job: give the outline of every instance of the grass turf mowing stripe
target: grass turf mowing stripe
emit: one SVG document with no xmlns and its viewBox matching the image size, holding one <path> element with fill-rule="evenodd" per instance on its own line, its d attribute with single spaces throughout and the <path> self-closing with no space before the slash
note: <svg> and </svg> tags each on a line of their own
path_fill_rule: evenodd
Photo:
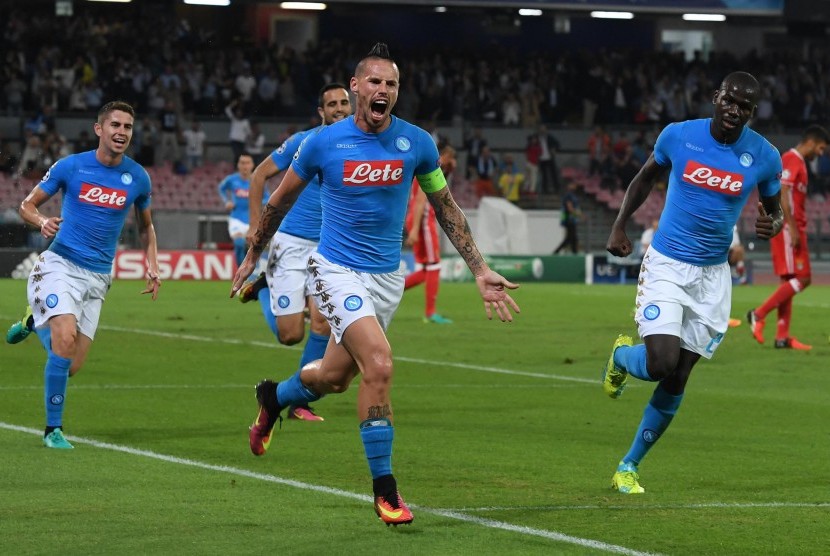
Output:
<svg viewBox="0 0 830 556">
<path fill-rule="evenodd" d="M 316 485 L 233 467 L 210 464 L 189 459 L 157 453 L 152 451 L 128 447 L 81 437 L 67 435 L 67 439 L 78 444 L 85 444 L 96 448 L 103 449 L 216 472 L 229 474 L 274 483 L 299 489 L 317 492 L 360 501 L 370 504 L 374 501 L 368 496 L 334 488 Z M 594 540 L 569 535 L 553 531 L 538 529 L 470 515 L 455 510 L 437 509 L 409 504 L 412 509 L 426 513 L 494 529 L 498 529 L 575 545 L 611 553 L 633 556 L 648 556 L 652 554 Z M 43 431 L 0 421 L 0 428 L 12 431 L 41 436 Z"/>
</svg>

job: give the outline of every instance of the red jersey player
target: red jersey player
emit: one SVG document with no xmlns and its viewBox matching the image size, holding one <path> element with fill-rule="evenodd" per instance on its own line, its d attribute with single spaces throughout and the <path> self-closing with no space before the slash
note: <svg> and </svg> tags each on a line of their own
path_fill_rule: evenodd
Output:
<svg viewBox="0 0 830 556">
<path fill-rule="evenodd" d="M 432 206 L 426 202 L 426 196 L 416 181 L 413 181 L 405 224 L 408 234 L 405 240 L 405 245 L 413 249 L 417 270 L 406 277 L 405 290 L 425 282 L 425 323 L 451 324 L 452 320 L 444 317 L 436 312 L 436 301 L 440 283 L 440 244 L 436 218 Z M 445 144 L 439 151 L 441 168 L 449 184 L 457 163 L 454 148 Z"/>
<path fill-rule="evenodd" d="M 781 233 L 771 239 L 770 246 L 774 270 L 781 282 L 778 288 L 760 307 L 750 310 L 747 315 L 753 337 L 760 343 L 764 343 L 763 331 L 767 314 L 777 308 L 778 317 L 775 347 L 809 351 L 812 346 L 800 342 L 789 335 L 793 297 L 811 284 L 811 270 L 806 232 L 807 220 L 805 207 L 807 195 L 807 162 L 822 154 L 830 140 L 830 135 L 826 129 L 817 125 L 811 125 L 804 132 L 798 145 L 782 155 L 781 202 L 785 217 L 785 225 Z"/>
</svg>

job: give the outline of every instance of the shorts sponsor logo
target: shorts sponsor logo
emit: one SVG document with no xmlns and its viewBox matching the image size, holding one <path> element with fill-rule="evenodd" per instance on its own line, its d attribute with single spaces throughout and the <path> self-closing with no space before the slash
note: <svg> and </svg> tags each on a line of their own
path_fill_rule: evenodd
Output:
<svg viewBox="0 0 830 556">
<path fill-rule="evenodd" d="M 400 136 L 395 139 L 395 147 L 401 152 L 407 152 L 411 150 L 411 143 L 408 137 Z"/>
<path fill-rule="evenodd" d="M 132 183 L 133 179 L 132 175 L 126 172 L 123 172 L 121 176 L 121 182 L 126 185 L 128 185 Z"/>
<path fill-rule="evenodd" d="M 692 160 L 688 160 L 682 176 L 684 182 L 703 188 L 734 196 L 738 196 L 741 194 L 744 178 L 742 174 L 734 174 L 722 170 L 710 168 Z"/>
<path fill-rule="evenodd" d="M 279 307 L 284 309 L 288 307 L 290 302 L 289 298 L 285 295 L 281 295 L 278 299 L 278 303 Z"/>
<path fill-rule="evenodd" d="M 657 305 L 651 304 L 643 308 L 643 314 L 646 319 L 650 321 L 654 320 L 659 317 L 660 313 L 660 309 Z"/>
<path fill-rule="evenodd" d="M 127 192 L 115 189 L 86 183 L 82 183 L 79 198 L 82 202 L 102 207 L 112 208 L 122 210 L 126 207 L 127 199 Z"/>
<path fill-rule="evenodd" d="M 747 168 L 751 166 L 754 160 L 751 154 L 745 152 L 740 155 L 739 160 L 740 164 L 744 167 L 748 167 Z"/>
<path fill-rule="evenodd" d="M 343 176 L 343 183 L 348 186 L 388 186 L 401 184 L 403 180 L 403 160 L 375 161 L 344 161 Z"/>
<path fill-rule="evenodd" d="M 356 295 L 352 295 L 347 297 L 344 303 L 345 308 L 350 311 L 355 311 L 359 310 L 362 306 L 363 302 L 362 298 Z"/>
<path fill-rule="evenodd" d="M 52 405 L 60 405 L 62 404 L 64 400 L 64 396 L 59 394 L 56 394 L 52 396 L 51 395 L 50 402 Z"/>
<path fill-rule="evenodd" d="M 657 441 L 660 435 L 655 431 L 647 429 L 642 432 L 642 437 L 644 441 L 649 443 L 653 443 Z"/>
<path fill-rule="evenodd" d="M 45 301 L 47 306 L 50 308 L 54 308 L 58 303 L 58 296 L 55 294 L 51 294 L 47 296 Z"/>
</svg>

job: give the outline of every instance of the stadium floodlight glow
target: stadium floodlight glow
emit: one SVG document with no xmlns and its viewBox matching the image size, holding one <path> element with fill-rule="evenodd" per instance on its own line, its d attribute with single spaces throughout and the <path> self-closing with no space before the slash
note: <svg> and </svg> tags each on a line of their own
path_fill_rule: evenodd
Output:
<svg viewBox="0 0 830 556">
<path fill-rule="evenodd" d="M 592 18 L 615 19 L 625 19 L 623 20 L 633 19 L 634 15 L 632 12 L 603 11 L 593 11 L 589 13 Z"/>
<path fill-rule="evenodd" d="M 185 4 L 194 5 L 219 6 L 230 6 L 230 0 L 183 0 Z"/>
<path fill-rule="evenodd" d="M 133 0 L 88 0 L 86 1 L 95 2 L 103 2 L 122 3 L 129 3 Z"/>
<path fill-rule="evenodd" d="M 726 20 L 726 16 L 723 14 L 715 14 L 687 13 L 682 15 L 682 19 L 686 21 L 699 21 L 718 22 L 722 22 Z"/>
<path fill-rule="evenodd" d="M 290 10 L 325 10 L 327 7 L 325 3 L 313 2 L 283 2 L 280 4 L 280 8 Z"/>
<path fill-rule="evenodd" d="M 445 6 L 436 6 L 434 9 L 435 12 L 439 13 L 443 13 L 447 12 L 447 7 Z"/>
<path fill-rule="evenodd" d="M 518 14 L 521 16 L 541 16 L 544 12 L 540 9 L 535 9 L 523 8 L 518 10 Z"/>
</svg>

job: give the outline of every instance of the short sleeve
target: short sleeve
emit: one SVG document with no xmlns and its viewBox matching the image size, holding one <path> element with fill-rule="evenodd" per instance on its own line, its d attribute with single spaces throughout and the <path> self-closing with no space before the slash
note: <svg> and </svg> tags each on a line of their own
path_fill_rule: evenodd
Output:
<svg viewBox="0 0 830 556">
<path fill-rule="evenodd" d="M 270 155 L 273 162 L 279 171 L 283 171 L 289 167 L 296 152 L 303 139 L 308 134 L 304 133 L 296 133 L 292 135 L 287 139 L 275 150 Z"/>
<path fill-rule="evenodd" d="M 307 135 L 298 148 L 294 156 L 291 166 L 299 177 L 306 182 L 310 181 L 319 171 L 321 158 L 324 154 L 325 146 L 325 133 L 318 132 Z"/>
<path fill-rule="evenodd" d="M 671 156 L 679 140 L 681 125 L 680 123 L 672 123 L 665 127 L 657 138 L 654 149 L 654 157 L 656 162 L 661 166 L 667 166 L 671 165 Z"/>
<path fill-rule="evenodd" d="M 54 163 L 44 176 L 38 186 L 50 196 L 56 194 L 60 189 L 65 189 L 74 168 L 74 157 L 66 157 Z"/>
<path fill-rule="evenodd" d="M 775 147 L 768 145 L 767 151 L 764 155 L 768 158 L 767 171 L 759 180 L 758 187 L 760 197 L 770 197 L 780 192 L 781 187 L 782 163 L 779 153 Z"/>
</svg>

